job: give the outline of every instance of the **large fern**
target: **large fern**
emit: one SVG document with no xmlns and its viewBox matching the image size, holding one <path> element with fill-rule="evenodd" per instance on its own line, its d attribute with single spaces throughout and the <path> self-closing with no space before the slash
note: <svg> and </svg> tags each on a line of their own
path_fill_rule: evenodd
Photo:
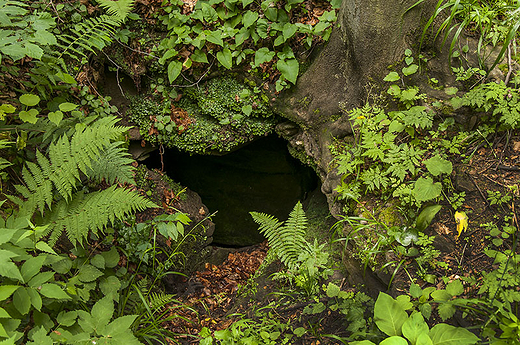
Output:
<svg viewBox="0 0 520 345">
<path fill-rule="evenodd" d="M 135 212 L 142 211 L 147 208 L 155 207 L 155 204 L 136 193 L 127 189 L 112 186 L 104 190 L 87 194 L 80 192 L 75 194 L 70 202 L 62 200 L 55 205 L 51 212 L 47 212 L 42 224 L 48 225 L 43 235 L 51 234 L 49 243 L 53 245 L 65 230 L 70 241 L 74 244 L 83 242 L 86 238 L 90 231 L 96 233 L 104 228 L 108 223 L 112 223 L 117 219 L 121 220 L 130 214 Z"/>
<path fill-rule="evenodd" d="M 288 220 L 284 224 L 274 217 L 264 213 L 250 212 L 254 221 L 260 225 L 259 230 L 261 234 L 265 235 L 268 240 L 271 249 L 290 270 L 295 269 L 299 264 L 299 259 L 300 254 L 305 252 L 310 253 L 309 243 L 305 239 L 305 232 L 307 224 L 307 220 L 300 201 L 298 202 L 290 213 Z"/>
<path fill-rule="evenodd" d="M 70 140 L 66 134 L 49 146 L 48 158 L 40 152 L 36 152 L 37 162 L 28 162 L 21 174 L 26 185 L 15 185 L 17 190 L 25 199 L 12 198 L 19 206 L 19 215 L 31 219 L 38 208 L 42 217 L 37 224 L 47 226 L 45 234 L 51 234 L 51 243 L 55 243 L 64 230 L 73 244 L 81 243 L 90 231 L 97 232 L 116 219 L 121 219 L 134 212 L 156 206 L 135 192 L 113 186 L 105 190 L 88 194 L 76 192 L 83 178 L 100 181 L 104 180 L 109 183 L 120 182 L 133 182 L 132 175 L 133 170 L 129 156 L 120 146 L 123 142 L 115 142 L 128 128 L 116 125 L 118 119 L 114 117 L 105 117 L 84 128 L 77 128 Z M 53 203 L 55 196 L 59 199 L 57 203 Z"/>
</svg>

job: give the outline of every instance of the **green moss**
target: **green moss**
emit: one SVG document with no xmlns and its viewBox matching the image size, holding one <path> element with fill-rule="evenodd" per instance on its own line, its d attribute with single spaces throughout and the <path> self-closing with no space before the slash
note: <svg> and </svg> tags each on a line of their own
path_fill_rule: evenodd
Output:
<svg viewBox="0 0 520 345">
<path fill-rule="evenodd" d="M 182 127 L 176 125 L 169 116 L 169 104 L 141 97 L 132 101 L 128 117 L 139 126 L 141 134 L 150 142 L 164 144 L 169 147 L 175 147 L 181 150 L 193 153 L 229 152 L 238 146 L 248 142 L 257 137 L 266 135 L 272 132 L 277 122 L 276 118 L 270 109 L 264 95 L 256 93 L 249 87 L 229 77 L 212 79 L 202 86 L 186 89 L 182 98 L 175 106 L 187 111 L 190 124 Z M 156 128 L 158 133 L 149 135 L 152 125 Z"/>
<path fill-rule="evenodd" d="M 317 165 L 317 163 L 311 157 L 307 155 L 303 149 L 298 149 L 294 147 L 289 145 L 288 148 L 290 154 L 304 164 L 310 166 L 314 171 L 318 172 Z"/>
<path fill-rule="evenodd" d="M 395 205 L 391 204 L 389 205 L 385 205 L 378 215 L 378 221 L 387 225 L 388 226 L 396 226 L 401 225 L 402 221 L 401 217 L 400 219 L 399 211 Z"/>
</svg>

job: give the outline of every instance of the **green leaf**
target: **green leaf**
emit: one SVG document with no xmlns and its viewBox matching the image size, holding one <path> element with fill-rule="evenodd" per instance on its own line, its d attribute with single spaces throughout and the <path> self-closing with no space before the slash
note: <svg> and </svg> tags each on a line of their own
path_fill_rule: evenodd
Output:
<svg viewBox="0 0 520 345">
<path fill-rule="evenodd" d="M 63 118 L 63 114 L 61 110 L 60 112 L 59 110 L 55 112 L 50 112 L 48 115 L 48 119 L 52 122 L 57 126 L 59 126 L 60 123 Z"/>
<path fill-rule="evenodd" d="M 251 105 L 245 105 L 243 106 L 242 107 L 242 112 L 247 116 L 248 116 L 252 113 L 252 109 L 253 110 Z"/>
<path fill-rule="evenodd" d="M 75 311 L 62 311 L 58 314 L 57 319 L 57 321 L 60 325 L 68 327 L 73 326 L 76 321 L 78 315 L 77 311 L 73 310 Z"/>
<path fill-rule="evenodd" d="M 85 264 L 87 265 L 84 265 L 79 268 L 79 272 L 77 276 L 80 281 L 83 282 L 90 282 L 95 280 L 104 274 L 99 270 L 93 266 L 91 265 Z"/>
<path fill-rule="evenodd" d="M 0 275 L 5 277 L 15 279 L 23 282 L 23 279 L 17 266 L 12 262 L 11 263 L 11 258 L 19 256 L 18 254 L 5 250 L 0 250 Z"/>
<path fill-rule="evenodd" d="M 171 85 L 177 78 L 180 74 L 182 70 L 182 64 L 181 62 L 176 60 L 173 60 L 169 63 L 168 68 L 168 78 Z"/>
<path fill-rule="evenodd" d="M 19 118 L 24 122 L 28 122 L 32 124 L 34 124 L 36 123 L 38 119 L 37 116 L 39 113 L 38 109 L 32 108 L 27 111 L 20 111 L 19 114 Z"/>
<path fill-rule="evenodd" d="M 288 60 L 279 60 L 277 63 L 277 68 L 282 74 L 282 76 L 290 82 L 296 85 L 296 81 L 298 77 L 299 69 L 299 64 L 297 60 L 295 59 L 290 59 Z"/>
<path fill-rule="evenodd" d="M 263 63 L 270 61 L 274 58 L 275 54 L 275 52 L 271 51 L 267 47 L 263 47 L 256 51 L 255 56 L 255 66 L 258 66 Z"/>
<path fill-rule="evenodd" d="M 101 329 L 107 325 L 112 317 L 114 310 L 114 304 L 112 298 L 109 296 L 105 296 L 97 302 L 92 308 L 91 314 L 93 319 L 94 325 L 97 329 Z"/>
<path fill-rule="evenodd" d="M 382 80 L 392 82 L 396 81 L 400 79 L 400 77 L 397 72 L 391 72 Z"/>
<path fill-rule="evenodd" d="M 43 272 L 39 273 L 31 279 L 28 283 L 29 286 L 33 288 L 37 288 L 41 286 L 42 284 L 47 282 L 53 278 L 55 272 L 51 271 L 45 271 L 47 272 Z"/>
<path fill-rule="evenodd" d="M 340 291 L 340 287 L 336 285 L 331 282 L 330 281 L 327 287 L 326 293 L 329 298 L 337 297 Z"/>
<path fill-rule="evenodd" d="M 379 329 L 384 333 L 390 336 L 397 336 L 401 335 L 401 328 L 404 322 L 407 320 L 408 316 L 406 312 L 399 304 L 399 303 L 386 293 L 380 292 L 374 307 L 374 320 Z"/>
<path fill-rule="evenodd" d="M 3 308 L 0 307 L 0 319 L 5 318 L 9 318 L 7 319 L 11 318 L 11 317 L 7 311 Z"/>
<path fill-rule="evenodd" d="M 206 40 L 210 42 L 218 45 L 222 47 L 224 46 L 223 40 L 222 37 L 222 33 L 219 29 L 218 31 L 211 31 L 206 34 Z"/>
<path fill-rule="evenodd" d="M 44 262 L 47 257 L 47 255 L 37 255 L 39 256 L 29 258 L 22 266 L 20 271 L 25 282 L 27 282 L 38 273 L 43 265 Z"/>
<path fill-rule="evenodd" d="M 255 23 L 259 16 L 258 12 L 248 11 L 243 15 L 242 22 L 243 24 L 246 29 L 248 28 Z"/>
<path fill-rule="evenodd" d="M 412 283 L 410 287 L 410 295 L 414 298 L 418 298 L 422 296 L 422 290 L 420 286 L 418 284 Z"/>
<path fill-rule="evenodd" d="M 420 334 L 428 334 L 429 328 L 423 317 L 421 313 L 416 312 L 409 317 L 404 323 L 402 329 L 403 336 L 407 338 L 412 344 L 415 344 Z"/>
<path fill-rule="evenodd" d="M 402 69 L 402 73 L 406 76 L 412 75 L 412 74 L 416 73 L 419 67 L 418 65 L 414 64 L 411 65 Z"/>
<path fill-rule="evenodd" d="M 196 49 L 190 56 L 190 58 L 195 62 L 204 63 L 208 63 L 208 61 L 206 53 L 199 49 Z"/>
<path fill-rule="evenodd" d="M 417 201 L 426 201 L 431 200 L 437 198 L 441 194 L 442 186 L 440 182 L 434 183 L 431 177 L 423 178 L 421 177 L 415 182 L 413 191 L 412 192 Z"/>
<path fill-rule="evenodd" d="M 58 254 L 45 242 L 41 241 L 40 241 L 36 243 L 35 247 L 41 251 L 56 255 Z"/>
<path fill-rule="evenodd" d="M 431 339 L 428 334 L 421 333 L 417 338 L 415 345 L 433 345 L 433 343 Z"/>
<path fill-rule="evenodd" d="M 33 306 L 36 310 L 41 311 L 42 305 L 43 305 L 41 296 L 40 295 L 37 291 L 36 289 L 30 288 L 26 288 L 27 292 L 30 297 L 30 301 Z"/>
<path fill-rule="evenodd" d="M 43 284 L 40 290 L 40 294 L 41 294 L 46 297 L 60 300 L 63 299 L 71 299 L 71 297 L 57 285 L 52 283 L 47 283 Z"/>
<path fill-rule="evenodd" d="M 104 269 L 105 267 L 105 261 L 103 256 L 99 254 L 96 254 L 91 260 L 91 264 L 96 267 L 100 269 Z"/>
<path fill-rule="evenodd" d="M 457 91 L 458 93 L 458 88 L 454 87 L 449 87 L 444 90 L 447 95 L 456 95 Z"/>
<path fill-rule="evenodd" d="M 2 244 L 6 243 L 11 240 L 11 239 L 13 236 L 18 230 L 16 229 L 12 229 L 0 228 L 0 244 Z"/>
<path fill-rule="evenodd" d="M 40 97 L 38 95 L 30 94 L 24 94 L 19 97 L 19 101 L 23 104 L 27 106 L 33 106 L 37 105 L 40 101 Z"/>
<path fill-rule="evenodd" d="M 435 216 L 440 210 L 443 207 L 440 205 L 432 205 L 424 208 L 419 215 L 416 220 L 416 229 L 421 232 L 422 232 L 428 227 Z M 414 297 L 420 297 L 418 296 L 413 296 L 413 294 L 411 295 Z M 410 291 L 411 293 L 411 288 Z"/>
<path fill-rule="evenodd" d="M 118 292 L 121 287 L 121 283 L 117 277 L 113 276 L 110 276 L 106 278 L 102 278 L 99 284 L 99 286 L 101 290 L 105 296 L 111 296 L 115 298 L 117 297 Z"/>
<path fill-rule="evenodd" d="M 59 109 L 63 112 L 68 112 L 74 110 L 79 106 L 77 105 L 72 103 L 66 102 L 59 104 Z"/>
<path fill-rule="evenodd" d="M 287 23 L 285 23 L 282 30 L 284 41 L 286 41 L 289 39 L 297 32 L 298 28 L 295 24 Z"/>
<path fill-rule="evenodd" d="M 115 337 L 124 333 L 132 333 L 130 327 L 137 317 L 137 315 L 125 315 L 118 318 L 109 323 L 102 333 L 104 335 L 108 336 Z"/>
<path fill-rule="evenodd" d="M 0 301 L 6 300 L 8 298 L 19 288 L 20 288 L 20 286 L 10 285 L 0 285 Z"/>
<path fill-rule="evenodd" d="M 243 8 L 244 8 L 253 2 L 255 0 L 242 0 L 242 4 Z"/>
<path fill-rule="evenodd" d="M 408 345 L 408 342 L 403 338 L 399 336 L 392 336 L 390 337 L 385 339 L 378 344 L 380 345 Z"/>
<path fill-rule="evenodd" d="M 232 56 L 231 52 L 229 48 L 224 48 L 223 51 L 221 51 L 217 52 L 217 55 L 216 55 L 219 62 L 227 69 L 231 69 L 232 65 Z"/>
<path fill-rule="evenodd" d="M 31 302 L 30 297 L 25 287 L 21 287 L 14 292 L 13 297 L 13 303 L 18 312 L 23 315 L 27 314 L 30 310 Z"/>
<path fill-rule="evenodd" d="M 462 284 L 460 280 L 455 280 L 451 282 L 446 286 L 446 292 L 447 292 L 453 296 L 457 296 L 463 293 L 464 291 L 463 285 Z"/>
<path fill-rule="evenodd" d="M 434 326 L 430 331 L 429 335 L 434 345 L 468 345 L 477 343 L 480 339 L 478 337 L 469 331 L 463 328 L 453 326 L 441 323 Z"/>
<path fill-rule="evenodd" d="M 120 259 L 120 256 L 115 246 L 112 246 L 110 250 L 101 253 L 105 260 L 105 266 L 109 268 L 113 268 L 113 267 L 117 266 L 118 263 Z"/>
<path fill-rule="evenodd" d="M 444 173 L 445 174 L 451 174 L 452 170 L 452 164 L 449 160 L 444 159 L 438 155 L 435 155 L 429 159 L 424 162 L 425 165 L 428 170 L 432 175 L 437 176 Z"/>
<path fill-rule="evenodd" d="M 455 306 L 452 303 L 448 302 L 443 302 L 445 303 L 440 303 L 437 308 L 439 316 L 440 316 L 443 321 L 444 321 L 450 318 L 455 314 L 456 310 Z"/>
</svg>

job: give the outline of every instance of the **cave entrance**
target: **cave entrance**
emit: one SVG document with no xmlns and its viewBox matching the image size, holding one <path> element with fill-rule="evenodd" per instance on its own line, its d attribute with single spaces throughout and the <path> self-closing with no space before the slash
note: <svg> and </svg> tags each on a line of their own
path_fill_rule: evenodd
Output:
<svg viewBox="0 0 520 345">
<path fill-rule="evenodd" d="M 285 220 L 297 201 L 305 198 L 306 194 L 317 187 L 318 179 L 314 171 L 290 155 L 285 141 L 273 135 L 259 139 L 235 151 L 222 156 L 192 155 L 173 149 L 166 150 L 163 157 L 165 171 L 168 176 L 199 194 L 210 212 L 219 211 L 213 218 L 215 225 L 213 243 L 217 245 L 241 247 L 258 243 L 265 239 L 258 233 L 258 225 L 254 223 L 249 213 L 251 211 L 261 212 L 275 216 L 281 220 Z M 149 167 L 160 168 L 160 157 L 157 151 L 145 162 Z"/>
</svg>

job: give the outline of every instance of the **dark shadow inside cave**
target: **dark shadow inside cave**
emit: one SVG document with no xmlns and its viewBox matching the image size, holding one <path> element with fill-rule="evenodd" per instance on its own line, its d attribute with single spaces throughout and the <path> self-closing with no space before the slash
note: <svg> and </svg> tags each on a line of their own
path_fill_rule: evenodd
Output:
<svg viewBox="0 0 520 345">
<path fill-rule="evenodd" d="M 261 242 L 264 238 L 258 232 L 258 225 L 254 223 L 249 213 L 251 210 L 272 215 L 281 220 L 286 220 L 290 212 L 298 200 L 302 201 L 308 193 L 317 187 L 318 179 L 314 171 L 309 167 L 303 165 L 289 153 L 285 141 L 273 135 L 259 139 L 235 151 L 222 156 L 192 155 L 173 149 L 166 149 L 163 158 L 165 171 L 169 177 L 198 193 L 211 212 L 219 211 L 213 218 L 216 225 L 213 243 L 222 246 L 246 246 Z M 156 150 L 145 163 L 151 168 L 161 168 L 160 155 Z"/>
</svg>

